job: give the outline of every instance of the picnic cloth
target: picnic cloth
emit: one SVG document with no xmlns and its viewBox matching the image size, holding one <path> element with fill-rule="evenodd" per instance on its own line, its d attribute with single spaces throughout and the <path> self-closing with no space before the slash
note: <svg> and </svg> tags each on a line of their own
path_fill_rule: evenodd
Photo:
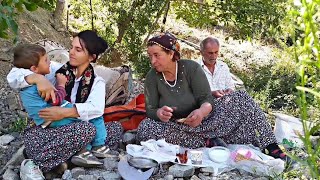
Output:
<svg viewBox="0 0 320 180">
<path fill-rule="evenodd" d="M 211 160 L 209 156 L 210 148 L 198 148 L 197 150 L 204 152 L 203 153 L 202 165 L 194 165 L 189 161 L 185 164 L 180 165 L 188 165 L 198 167 L 212 167 L 214 170 L 214 176 L 218 175 L 236 168 L 241 169 L 246 171 L 257 175 L 275 177 L 284 171 L 284 162 L 279 159 L 274 159 L 273 157 L 263 154 L 258 148 L 251 145 L 228 145 L 228 149 L 230 150 L 231 154 L 229 160 L 223 163 L 217 163 Z M 127 153 L 132 156 L 137 157 L 141 157 L 153 159 L 159 163 L 163 163 L 170 162 L 176 163 L 176 155 L 179 150 L 179 146 L 168 143 L 163 139 L 159 140 L 150 139 L 150 140 L 141 142 L 141 145 L 129 144 L 126 147 Z"/>
</svg>

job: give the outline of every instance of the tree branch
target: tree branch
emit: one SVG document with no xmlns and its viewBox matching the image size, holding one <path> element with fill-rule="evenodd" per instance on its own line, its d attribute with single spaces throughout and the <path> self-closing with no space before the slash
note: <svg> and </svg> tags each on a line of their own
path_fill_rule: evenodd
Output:
<svg viewBox="0 0 320 180">
<path fill-rule="evenodd" d="M 202 5 L 208 5 L 203 1 L 205 0 L 171 0 L 173 1 L 177 1 L 188 2 Z"/>
<path fill-rule="evenodd" d="M 123 21 L 118 23 L 119 35 L 118 35 L 116 40 L 115 43 L 121 43 L 121 42 L 126 31 L 129 26 L 131 21 L 132 21 L 134 16 L 133 16 L 135 9 L 139 6 L 143 5 L 145 0 L 140 0 L 142 2 L 138 2 L 140 1 L 138 0 L 137 0 L 133 2 L 130 10 L 128 11 L 127 16 Z"/>
<path fill-rule="evenodd" d="M 143 47 L 145 46 L 148 40 L 156 25 L 157 24 L 160 17 L 165 8 L 170 1 L 171 0 L 167 0 L 167 1 L 164 5 L 158 12 L 156 16 L 156 18 L 149 30 L 148 34 L 144 41 Z"/>
</svg>

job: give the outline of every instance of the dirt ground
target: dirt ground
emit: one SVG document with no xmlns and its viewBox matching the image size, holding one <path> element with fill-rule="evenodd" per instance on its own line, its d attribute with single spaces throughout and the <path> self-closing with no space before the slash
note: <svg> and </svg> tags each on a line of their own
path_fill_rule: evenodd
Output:
<svg viewBox="0 0 320 180">
<path fill-rule="evenodd" d="M 67 31 L 59 32 L 55 29 L 54 29 L 50 23 L 51 14 L 47 11 L 40 8 L 36 11 L 32 12 L 27 11 L 21 14 L 17 17 L 19 29 L 18 39 L 18 43 L 32 43 L 44 39 L 52 40 L 58 42 L 66 47 L 70 47 L 71 40 L 70 35 Z M 12 50 L 14 46 L 13 42 L 13 38 L 11 39 L 0 39 L 0 61 L 12 61 Z"/>
</svg>

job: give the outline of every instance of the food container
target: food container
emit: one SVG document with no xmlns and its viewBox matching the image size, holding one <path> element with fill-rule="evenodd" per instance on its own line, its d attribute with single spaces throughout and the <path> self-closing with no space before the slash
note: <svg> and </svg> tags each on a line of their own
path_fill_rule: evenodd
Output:
<svg viewBox="0 0 320 180">
<path fill-rule="evenodd" d="M 155 160 L 147 158 L 140 157 L 136 157 L 130 156 L 128 158 L 128 163 L 129 165 L 138 169 L 147 169 L 155 167 L 159 166 L 158 165 L 158 164 Z"/>
<path fill-rule="evenodd" d="M 190 151 L 190 155 L 191 163 L 195 165 L 201 165 L 202 163 L 203 156 L 203 152 L 198 150 L 190 150 L 189 153 Z"/>
<path fill-rule="evenodd" d="M 218 163 L 223 163 L 229 160 L 230 156 L 230 150 L 224 147 L 220 146 L 218 146 L 210 148 L 208 152 L 210 160 L 211 160 Z"/>
</svg>

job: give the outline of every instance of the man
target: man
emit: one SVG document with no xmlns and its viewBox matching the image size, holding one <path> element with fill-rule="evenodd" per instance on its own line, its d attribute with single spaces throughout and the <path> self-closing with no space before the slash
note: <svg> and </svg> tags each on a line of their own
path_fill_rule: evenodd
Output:
<svg viewBox="0 0 320 180">
<path fill-rule="evenodd" d="M 210 37 L 209 37 L 205 39 L 200 43 L 200 50 L 202 57 L 202 58 L 197 61 L 201 66 L 203 69 L 205 73 L 211 88 L 212 94 L 215 98 L 219 98 L 234 91 L 235 90 L 235 86 L 231 76 L 231 74 L 227 64 L 221 61 L 217 60 L 217 58 L 219 55 L 220 44 L 218 40 L 218 39 Z"/>
</svg>

